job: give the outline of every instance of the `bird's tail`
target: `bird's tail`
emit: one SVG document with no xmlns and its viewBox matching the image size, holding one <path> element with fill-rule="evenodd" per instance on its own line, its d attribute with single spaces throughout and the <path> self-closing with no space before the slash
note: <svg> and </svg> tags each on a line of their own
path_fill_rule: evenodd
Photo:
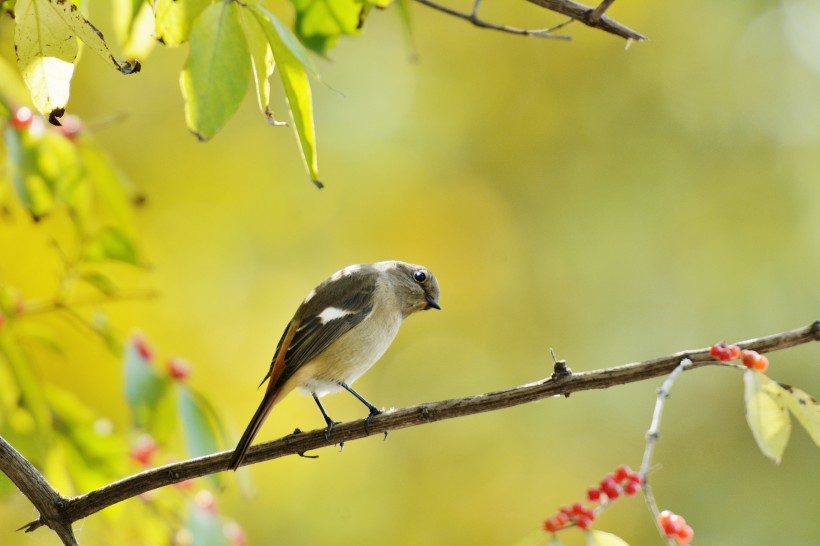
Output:
<svg viewBox="0 0 820 546">
<path fill-rule="evenodd" d="M 281 391 L 268 390 L 265 394 L 263 399 L 238 443 L 229 464 L 229 469 L 235 470 L 240 467 L 251 444 L 272 408 L 280 397 Z"/>
</svg>

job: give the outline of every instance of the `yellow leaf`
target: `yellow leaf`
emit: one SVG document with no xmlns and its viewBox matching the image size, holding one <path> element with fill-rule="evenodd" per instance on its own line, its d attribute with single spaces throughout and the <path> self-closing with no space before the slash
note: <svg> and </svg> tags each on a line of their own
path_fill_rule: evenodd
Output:
<svg viewBox="0 0 820 546">
<path fill-rule="evenodd" d="M 775 385 L 786 393 L 784 397 L 787 406 L 798 421 L 806 430 L 816 445 L 820 446 L 820 404 L 806 392 L 792 386 L 780 384 Z"/>
<path fill-rule="evenodd" d="M 761 451 L 775 463 L 779 463 L 789 438 L 791 429 L 791 425 L 786 403 L 786 393 L 773 381 L 761 373 L 748 369 L 744 374 L 746 410 L 746 418 L 755 439 Z"/>
<path fill-rule="evenodd" d="M 19 0 L 16 6 L 15 17 L 15 44 L 18 66 L 23 77 L 32 94 L 32 99 L 36 108 L 54 123 L 63 113 L 69 97 L 70 82 L 79 48 L 76 37 L 71 30 L 51 8 L 46 0 Z"/>
</svg>

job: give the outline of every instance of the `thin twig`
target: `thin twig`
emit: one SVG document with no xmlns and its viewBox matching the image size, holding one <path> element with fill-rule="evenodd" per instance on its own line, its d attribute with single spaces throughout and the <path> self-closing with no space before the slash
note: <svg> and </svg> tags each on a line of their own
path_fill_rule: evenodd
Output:
<svg viewBox="0 0 820 546">
<path fill-rule="evenodd" d="M 596 23 L 600 21 L 601 18 L 604 14 L 614 2 L 616 0 L 603 0 L 592 12 L 589 16 L 590 21 L 592 21 Z"/>
<path fill-rule="evenodd" d="M 687 370 L 709 365 L 726 366 L 710 357 L 708 348 L 686 351 L 644 361 L 589 372 L 571 373 L 557 373 L 547 379 L 505 390 L 409 407 L 386 412 L 373 418 L 366 432 L 364 419 L 338 424 L 333 428 L 332 443 L 345 443 L 368 436 L 424 424 L 511 407 L 545 398 L 581 391 L 606 388 L 670 374 L 687 358 L 691 361 Z M 82 495 L 68 499 L 58 505 L 61 522 L 68 527 L 73 523 L 105 508 L 154 489 L 187 480 L 227 470 L 232 450 L 213 454 L 141 472 Z M 253 464 L 290 455 L 303 454 L 329 445 L 324 436 L 324 428 L 308 432 L 297 432 L 274 441 L 252 447 L 246 456 L 245 464 Z M 820 319 L 808 326 L 773 335 L 737 343 L 741 348 L 765 352 L 783 349 L 820 340 Z M 43 525 L 49 525 L 48 520 L 41 519 L 27 525 L 26 530 L 33 530 Z M 14 479 L 18 487 L 37 488 L 42 486 L 29 483 L 17 483 L 28 478 Z M 6 467 L 0 467 L 6 473 L 10 470 Z"/>
<path fill-rule="evenodd" d="M 627 39 L 631 39 L 637 41 L 642 41 L 648 38 L 640 33 L 613 20 L 607 16 L 601 15 L 597 18 L 593 20 L 593 15 L 596 10 L 585 5 L 569 0 L 528 0 L 528 1 L 551 11 L 565 15 L 586 25 Z"/>
<path fill-rule="evenodd" d="M 464 13 L 439 4 L 435 3 L 430 0 L 415 0 L 424 5 L 447 14 L 467 21 L 478 27 L 518 35 L 528 36 L 551 39 L 570 40 L 571 36 L 563 35 L 553 34 L 555 27 L 535 30 L 518 28 L 505 25 L 496 24 L 485 21 L 477 17 L 477 12 L 480 0 L 475 3 L 473 8 L 472 13 Z"/>
<path fill-rule="evenodd" d="M 649 474 L 651 466 L 651 460 L 655 445 L 659 437 L 660 423 L 664 405 L 674 383 L 678 377 L 688 366 L 692 365 L 692 361 L 687 358 L 683 358 L 678 365 L 667 378 L 659 389 L 651 423 L 647 433 L 647 443 L 639 473 L 642 478 L 642 490 L 646 501 L 660 534 L 670 546 L 675 546 L 678 542 L 666 536 L 658 520 L 659 510 L 649 483 Z"/>
<path fill-rule="evenodd" d="M 155 291 L 151 290 L 146 291 L 126 293 L 127 292 L 108 294 L 102 297 L 71 301 L 66 301 L 61 298 L 56 298 L 46 301 L 38 301 L 26 302 L 22 309 L 15 316 L 26 316 L 64 310 L 73 307 L 97 306 L 115 302 L 149 300 L 157 298 L 159 294 Z"/>
</svg>

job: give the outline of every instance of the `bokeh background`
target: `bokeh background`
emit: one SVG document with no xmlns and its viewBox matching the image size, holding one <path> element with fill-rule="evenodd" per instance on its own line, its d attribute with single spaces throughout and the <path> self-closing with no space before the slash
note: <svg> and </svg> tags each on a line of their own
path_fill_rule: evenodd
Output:
<svg viewBox="0 0 820 546">
<path fill-rule="evenodd" d="M 148 270 L 118 272 L 129 287 L 156 289 L 159 299 L 108 305 L 110 320 L 123 333 L 140 328 L 163 357 L 179 355 L 194 363 L 193 385 L 209 397 L 237 438 L 262 395 L 256 389 L 284 326 L 306 293 L 328 275 L 347 264 L 397 258 L 427 265 L 441 280 L 443 312 L 414 315 L 380 363 L 356 384 L 357 389 L 378 406 L 395 407 L 496 390 L 543 378 L 551 372 L 550 346 L 578 372 L 785 330 L 814 321 L 820 308 L 820 8 L 810 1 L 696 2 L 618 1 L 610 14 L 652 39 L 625 50 L 623 40 L 572 24 L 573 42 L 527 39 L 479 29 L 416 4 L 412 6 L 414 58 L 394 10 L 374 11 L 362 36 L 343 40 L 318 66 L 329 87 L 315 86 L 322 192 L 306 178 L 291 130 L 266 126 L 251 95 L 215 140 L 201 145 L 185 128 L 178 78 L 187 49 L 156 49 L 138 76 L 122 77 L 89 52 L 77 68 L 69 109 L 90 122 L 124 114 L 125 120 L 96 128 L 97 139 L 148 200 L 137 214 Z M 321 451 L 317 460 L 292 457 L 255 466 L 245 473 L 254 493 L 244 495 L 230 478 L 218 496 L 221 511 L 238 519 L 253 544 L 545 544 L 542 521 L 621 463 L 638 467 L 660 379 L 420 427 Z M 681 376 L 666 407 L 653 478 L 659 505 L 685 515 L 701 544 L 808 545 L 820 542 L 818 450 L 798 427 L 779 467 L 762 457 L 743 419 L 742 373 L 726 369 L 703 369 Z M 38 370 L 123 428 L 128 425 L 120 363 L 89 337 L 54 322 L 69 338 L 64 357 L 38 359 Z M 34 296 L 49 294 L 57 281 L 58 259 L 42 249 L 59 225 L 35 226 L 21 213 L 0 224 L 3 280 Z M 818 347 L 808 345 L 771 355 L 770 377 L 819 395 Z M 597 524 L 634 544 L 660 543 L 645 506 L 638 498 L 617 503 Z M 311 398 L 292 394 L 273 413 L 258 440 L 324 426 Z M 0 504 L 0 543 L 12 546 L 57 544 L 48 530 L 28 535 L 12 531 L 36 515 L 19 494 Z M 533 28 L 561 22 L 526 2 L 485 2 L 481 11 L 487 20 Z M 359 402 L 344 394 L 325 399 L 331 415 L 344 421 L 364 416 Z M 95 516 L 77 526 L 83 545 L 109 544 Z M 0 54 L 12 60 L 11 20 L 0 22 Z M 568 532 L 567 544 L 582 544 L 580 533 Z M 106 8 L 93 6 L 104 29 Z"/>
</svg>

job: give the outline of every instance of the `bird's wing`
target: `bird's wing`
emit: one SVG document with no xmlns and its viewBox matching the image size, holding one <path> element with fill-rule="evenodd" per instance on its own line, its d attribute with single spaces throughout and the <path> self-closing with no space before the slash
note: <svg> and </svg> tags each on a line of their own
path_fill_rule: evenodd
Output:
<svg viewBox="0 0 820 546">
<path fill-rule="evenodd" d="M 377 279 L 373 274 L 367 275 L 362 272 L 353 272 L 336 279 L 332 278 L 318 286 L 314 295 L 302 304 L 283 334 L 271 363 L 271 367 L 266 378 L 270 377 L 269 390 L 275 390 L 289 378 L 300 368 L 315 358 L 343 335 L 367 318 L 373 309 L 373 297 L 377 284 Z"/>
</svg>

